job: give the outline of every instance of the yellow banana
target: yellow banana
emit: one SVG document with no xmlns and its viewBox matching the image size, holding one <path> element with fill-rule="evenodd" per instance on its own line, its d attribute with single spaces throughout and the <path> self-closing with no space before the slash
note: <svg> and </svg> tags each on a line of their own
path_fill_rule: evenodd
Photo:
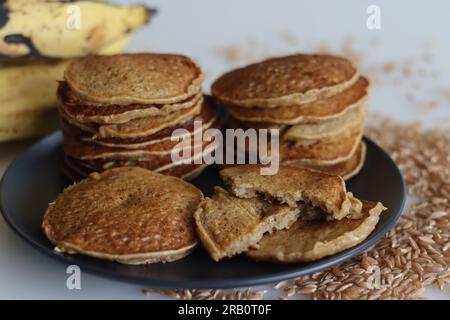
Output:
<svg viewBox="0 0 450 320">
<path fill-rule="evenodd" d="M 41 60 L 19 61 L 6 61 L 0 68 L 0 98 L 0 117 L 3 115 L 11 115 L 19 112 L 54 108 L 56 104 L 56 95 L 57 81 L 62 79 L 64 70 L 70 60 Z M 122 52 L 128 41 L 128 36 L 99 51 L 103 54 L 113 54 Z"/>
<path fill-rule="evenodd" d="M 127 6 L 123 5 L 114 5 L 97 1 L 85 1 L 15 0 L 5 0 L 0 3 L 0 56 L 7 57 L 23 57 L 27 56 L 57 58 L 71 58 L 99 52 L 103 48 L 117 41 L 139 27 L 147 23 L 152 12 L 153 11 L 142 5 Z"/>
<path fill-rule="evenodd" d="M 0 64 L 0 142 L 4 141 L 22 139 L 45 134 L 57 128 L 57 113 L 54 109 L 57 103 L 56 96 L 57 81 L 62 79 L 63 73 L 66 66 L 70 61 L 69 59 L 57 60 L 48 60 L 41 59 L 37 60 L 7 61 Z M 128 42 L 128 37 L 124 37 L 110 46 L 104 48 L 98 53 L 105 54 L 113 54 L 122 52 Z"/>
<path fill-rule="evenodd" d="M 58 128 L 58 119 L 56 110 L 46 110 L 42 111 L 35 111 L 24 114 L 14 115 L 0 116 L 0 142 L 23 139 L 42 135 L 50 132 Z"/>
</svg>

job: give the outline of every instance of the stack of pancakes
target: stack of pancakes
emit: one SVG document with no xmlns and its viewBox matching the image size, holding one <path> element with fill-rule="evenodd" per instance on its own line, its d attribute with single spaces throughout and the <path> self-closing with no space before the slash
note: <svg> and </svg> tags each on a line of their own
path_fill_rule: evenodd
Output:
<svg viewBox="0 0 450 320">
<path fill-rule="evenodd" d="M 184 129 L 178 137 L 194 135 L 194 129 L 198 131 L 215 125 L 216 117 L 210 98 L 204 98 L 202 94 L 202 71 L 192 60 L 185 56 L 162 54 L 126 54 L 111 56 L 91 56 L 72 62 L 64 72 L 64 81 L 60 83 L 58 90 L 59 109 L 64 136 L 64 150 L 65 154 L 64 173 L 75 180 L 85 177 L 91 172 L 101 172 L 109 168 L 125 166 L 140 166 L 154 171 L 189 179 L 200 173 L 205 166 L 197 161 L 190 163 L 172 162 L 171 151 L 181 144 L 179 140 L 172 141 L 171 136 L 175 129 Z M 191 158 L 196 159 L 202 157 L 205 151 L 193 147 Z M 193 126 L 196 119 L 202 122 L 202 127 Z"/>
<path fill-rule="evenodd" d="M 365 155 L 365 145 L 361 140 L 367 112 L 368 91 L 369 83 L 367 79 L 361 76 L 351 62 L 344 58 L 327 55 L 314 55 L 299 54 L 290 56 L 270 59 L 226 73 L 212 84 L 212 93 L 228 110 L 231 115 L 230 127 L 238 128 L 280 128 L 280 161 L 286 164 L 311 168 L 338 175 L 346 179 L 358 173 L 363 164 Z"/>
</svg>

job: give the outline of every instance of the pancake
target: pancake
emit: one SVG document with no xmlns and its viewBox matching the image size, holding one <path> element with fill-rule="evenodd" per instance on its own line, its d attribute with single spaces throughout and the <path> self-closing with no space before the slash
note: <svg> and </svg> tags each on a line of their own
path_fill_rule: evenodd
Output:
<svg viewBox="0 0 450 320">
<path fill-rule="evenodd" d="M 86 123 L 94 122 L 106 124 L 116 123 L 124 123 L 134 119 L 152 116 L 163 116 L 184 109 L 191 108 L 198 104 L 202 96 L 201 91 L 194 95 L 179 102 L 171 104 L 131 104 L 123 105 L 112 103 L 110 104 L 100 105 L 80 99 L 74 94 L 65 82 L 60 82 L 57 92 L 57 95 L 60 108 L 69 116 L 77 122 Z"/>
<path fill-rule="evenodd" d="M 102 158 L 106 159 L 111 158 L 129 159 L 138 158 L 146 158 L 147 156 L 158 155 L 166 155 L 171 153 L 174 149 L 179 148 L 180 141 L 174 141 L 168 140 L 158 143 L 149 145 L 139 149 L 126 149 L 114 147 L 108 147 L 81 141 L 74 138 L 67 134 L 65 134 L 63 145 L 65 154 L 72 157 L 83 160 L 97 159 Z"/>
<path fill-rule="evenodd" d="M 326 121 L 342 116 L 347 110 L 367 105 L 368 96 L 367 92 L 369 84 L 368 80 L 364 77 L 360 77 L 357 82 L 347 89 L 335 95 L 308 103 L 300 104 L 295 104 L 279 107 L 275 107 L 270 109 L 258 107 L 250 108 L 246 108 L 235 105 L 225 105 L 232 116 L 240 120 L 255 122 L 263 122 L 283 124 L 315 123 Z"/>
<path fill-rule="evenodd" d="M 84 165 L 82 161 L 78 161 L 75 159 L 66 156 L 63 162 L 61 168 L 62 173 L 70 180 L 74 181 L 78 181 L 83 179 L 93 172 L 99 172 L 99 171 L 91 169 Z M 184 180 L 190 180 L 194 179 L 203 172 L 207 165 L 203 164 L 180 164 L 164 170 L 158 172 L 166 175 L 174 176 L 178 177 Z"/>
<path fill-rule="evenodd" d="M 203 197 L 202 192 L 192 185 L 180 179 L 155 173 L 141 168 L 116 168 L 100 174 L 95 173 L 86 179 L 65 189 L 55 202 L 51 203 L 45 213 L 42 224 L 43 231 L 58 252 L 76 253 L 128 264 L 138 264 L 173 261 L 181 258 L 190 253 L 197 243 L 195 231 L 193 214 Z"/>
<path fill-rule="evenodd" d="M 226 257 L 231 257 L 245 251 L 250 247 L 254 245 L 263 237 L 264 233 L 286 228 L 298 218 L 299 212 L 298 208 L 291 208 L 287 205 L 273 204 L 265 201 L 261 198 L 242 199 L 234 196 L 223 189 L 219 187 L 214 187 L 214 195 L 210 198 L 205 198 L 200 205 L 194 215 L 196 223 L 197 232 L 203 245 L 211 257 L 216 261 Z"/>
<path fill-rule="evenodd" d="M 108 147 L 85 142 L 76 139 L 66 134 L 63 143 L 64 153 L 68 156 L 82 160 L 107 159 L 130 159 L 128 160 L 137 159 L 150 159 L 154 156 L 162 156 L 169 155 L 174 151 L 180 150 L 184 147 L 181 143 L 181 140 L 172 141 L 170 140 L 166 140 L 159 143 L 153 144 L 137 149 L 128 149 L 113 147 Z M 191 147 L 193 151 L 195 140 L 193 136 L 191 136 Z M 210 143 L 206 141 L 200 141 L 204 146 Z"/>
<path fill-rule="evenodd" d="M 341 220 L 325 221 L 306 221 L 299 219 L 288 230 L 281 230 L 269 235 L 265 235 L 258 244 L 256 249 L 249 250 L 246 255 L 255 260 L 260 261 L 268 261 L 288 263 L 297 263 L 314 261 L 337 253 L 354 246 L 366 239 L 374 229 L 379 219 L 380 214 L 385 209 L 382 204 L 363 200 L 362 216 L 358 219 L 351 219 L 345 218 Z"/>
<path fill-rule="evenodd" d="M 192 107 L 179 110 L 165 115 L 145 117 L 131 120 L 125 123 L 113 124 L 82 123 L 78 123 L 76 120 L 72 119 L 61 109 L 61 113 L 65 120 L 72 125 L 77 126 L 82 130 L 92 132 L 95 136 L 104 137 L 114 137 L 125 138 L 141 136 L 147 136 L 168 127 L 173 126 L 197 115 L 202 111 L 202 99 L 200 99 L 198 103 Z"/>
<path fill-rule="evenodd" d="M 304 167 L 328 173 L 329 174 L 337 175 L 341 176 L 345 180 L 347 180 L 359 173 L 362 168 L 364 164 L 366 151 L 366 146 L 364 142 L 360 142 L 355 152 L 348 160 L 332 165 L 322 165 L 324 166 L 316 165 L 306 165 L 301 162 L 297 164 L 295 160 L 289 161 L 288 164 L 290 166 L 295 166 Z"/>
<path fill-rule="evenodd" d="M 357 126 L 362 127 L 367 117 L 367 105 L 361 106 L 347 110 L 343 115 L 324 122 L 299 124 L 288 127 L 286 131 L 283 134 L 283 138 L 287 140 L 313 140 L 329 138 L 335 136 L 337 136 L 350 129 Z"/>
<path fill-rule="evenodd" d="M 346 161 L 353 155 L 361 139 L 363 131 L 362 127 L 357 127 L 349 131 L 334 137 L 306 144 L 300 144 L 285 140 L 280 143 L 280 149 L 279 149 L 281 161 L 288 164 L 294 162 L 298 164 L 313 165 L 332 165 Z"/>
<path fill-rule="evenodd" d="M 112 137 L 101 137 L 85 128 L 81 128 L 78 124 L 74 125 L 63 118 L 62 125 L 67 134 L 71 135 L 85 142 L 90 142 L 109 147 L 117 147 L 131 149 L 141 148 L 149 145 L 166 141 L 170 141 L 173 131 L 177 129 L 186 129 L 188 134 L 193 134 L 201 130 L 205 130 L 211 126 L 218 127 L 217 115 L 211 104 L 209 104 L 208 99 L 204 99 L 204 103 L 201 113 L 197 116 L 189 118 L 179 123 L 162 129 L 154 133 L 148 135 L 124 138 Z M 194 125 L 195 120 L 198 120 L 202 122 L 202 127 L 195 128 Z"/>
<path fill-rule="evenodd" d="M 172 161 L 171 153 L 160 155 L 147 155 L 143 157 L 132 158 L 122 157 L 104 158 L 86 159 L 85 160 L 74 157 L 66 153 L 67 158 L 71 159 L 72 162 L 77 164 L 77 166 L 83 168 L 89 172 L 102 172 L 109 169 L 117 167 L 140 167 L 157 172 L 162 172 L 176 166 L 189 165 L 199 159 L 203 159 L 204 155 L 210 153 L 215 146 L 210 144 L 210 142 L 204 142 L 202 152 L 193 153 L 188 160 L 192 163 L 184 164 L 180 161 L 176 162 Z M 202 160 L 202 164 L 204 164 Z"/>
<path fill-rule="evenodd" d="M 108 56 L 98 56 L 94 55 L 75 60 L 69 64 L 64 73 L 64 79 L 70 87 L 82 100 L 105 104 L 173 104 L 185 100 L 201 91 L 201 84 L 203 77 L 201 69 L 190 58 L 181 55 L 141 53 L 143 54 L 123 54 Z"/>
<path fill-rule="evenodd" d="M 286 204 L 293 208 L 297 207 L 299 202 L 303 202 L 307 204 L 321 209 L 332 218 L 337 219 L 342 219 L 350 213 L 352 205 L 351 196 L 347 193 L 344 181 L 341 177 L 317 171 L 304 168 L 299 168 L 280 165 L 278 172 L 274 175 L 260 175 L 260 165 L 240 165 L 221 170 L 220 174 L 224 182 L 235 196 L 242 198 L 253 198 L 258 195 L 262 195 L 269 199 L 276 201 L 282 204 Z"/>
<path fill-rule="evenodd" d="M 253 129 L 257 130 L 262 129 L 279 129 L 281 133 L 281 131 L 283 131 L 289 127 L 285 125 L 266 122 L 258 122 L 242 121 L 237 119 L 233 117 L 229 117 L 227 121 L 227 128 L 230 128 L 235 129 L 240 128 L 245 130 L 249 129 Z"/>
<path fill-rule="evenodd" d="M 327 55 L 317 55 L 297 54 L 289 56 L 273 58 L 228 72 L 214 82 L 211 88 L 212 95 L 219 99 L 223 104 L 230 104 L 246 108 L 250 107 L 271 108 L 303 104 L 334 95 L 348 88 L 355 83 L 358 78 L 357 70 L 348 59 Z"/>
</svg>

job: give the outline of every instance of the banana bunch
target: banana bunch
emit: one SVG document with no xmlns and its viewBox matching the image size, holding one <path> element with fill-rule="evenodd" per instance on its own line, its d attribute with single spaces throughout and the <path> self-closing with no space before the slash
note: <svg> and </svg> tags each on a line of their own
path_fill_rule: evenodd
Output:
<svg viewBox="0 0 450 320">
<path fill-rule="evenodd" d="M 71 58 L 99 52 L 100 49 L 112 44 L 134 30 L 148 22 L 150 15 L 152 11 L 144 6 L 119 6 L 97 1 L 78 1 L 22 0 L 5 0 L 0 8 L 0 17 L 5 21 L 0 21 L 0 55 L 8 57 L 39 56 L 54 58 Z"/>
<path fill-rule="evenodd" d="M 120 6 L 98 1 L 36 0 L 5 0 L 0 3 L 0 141 L 15 140 L 40 135 L 51 131 L 58 127 L 57 114 L 55 110 L 57 81 L 62 79 L 64 70 L 70 59 L 90 54 L 113 54 L 122 52 L 128 41 L 131 32 L 148 22 L 151 10 L 143 6 Z"/>
<path fill-rule="evenodd" d="M 57 101 L 56 97 L 57 81 L 62 79 L 65 68 L 70 61 L 69 59 L 50 59 L 28 60 L 11 60 L 0 61 L 0 142 L 21 139 L 41 135 L 55 130 L 58 126 L 57 112 L 55 108 Z M 122 52 L 128 42 L 128 36 L 97 52 L 100 54 L 112 54 Z"/>
</svg>

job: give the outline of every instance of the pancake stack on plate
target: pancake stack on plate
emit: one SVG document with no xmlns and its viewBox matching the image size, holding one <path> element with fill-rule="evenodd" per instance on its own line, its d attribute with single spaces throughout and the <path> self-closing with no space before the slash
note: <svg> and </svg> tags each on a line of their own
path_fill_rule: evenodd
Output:
<svg viewBox="0 0 450 320">
<path fill-rule="evenodd" d="M 131 166 L 140 166 L 154 171 L 187 179 L 192 178 L 202 171 L 204 164 L 194 160 L 203 156 L 206 148 L 192 148 L 191 163 L 172 162 L 171 152 L 175 148 L 180 148 L 180 140 L 171 141 L 172 133 L 177 129 L 182 129 L 177 137 L 191 136 L 198 131 L 215 125 L 216 118 L 211 99 L 202 95 L 202 71 L 190 58 L 178 55 L 158 54 L 125 54 L 112 56 L 92 56 L 77 60 L 68 66 L 64 74 L 64 81 L 60 83 L 58 90 L 59 109 L 64 136 L 64 148 L 65 156 L 64 171 L 70 178 L 77 180 L 86 176 L 92 171 L 101 172 L 112 167 Z M 193 124 L 196 119 L 202 122 L 200 127 Z"/>
<path fill-rule="evenodd" d="M 227 109 L 231 115 L 230 128 L 280 128 L 280 159 L 282 163 L 291 165 L 311 168 L 338 175 L 347 179 L 358 173 L 364 163 L 365 153 L 365 145 L 361 140 L 367 112 L 368 91 L 369 83 L 367 79 L 361 76 L 351 62 L 344 58 L 327 55 L 313 55 L 299 54 L 285 57 L 273 58 L 226 73 L 212 84 L 212 93 Z"/>
</svg>

